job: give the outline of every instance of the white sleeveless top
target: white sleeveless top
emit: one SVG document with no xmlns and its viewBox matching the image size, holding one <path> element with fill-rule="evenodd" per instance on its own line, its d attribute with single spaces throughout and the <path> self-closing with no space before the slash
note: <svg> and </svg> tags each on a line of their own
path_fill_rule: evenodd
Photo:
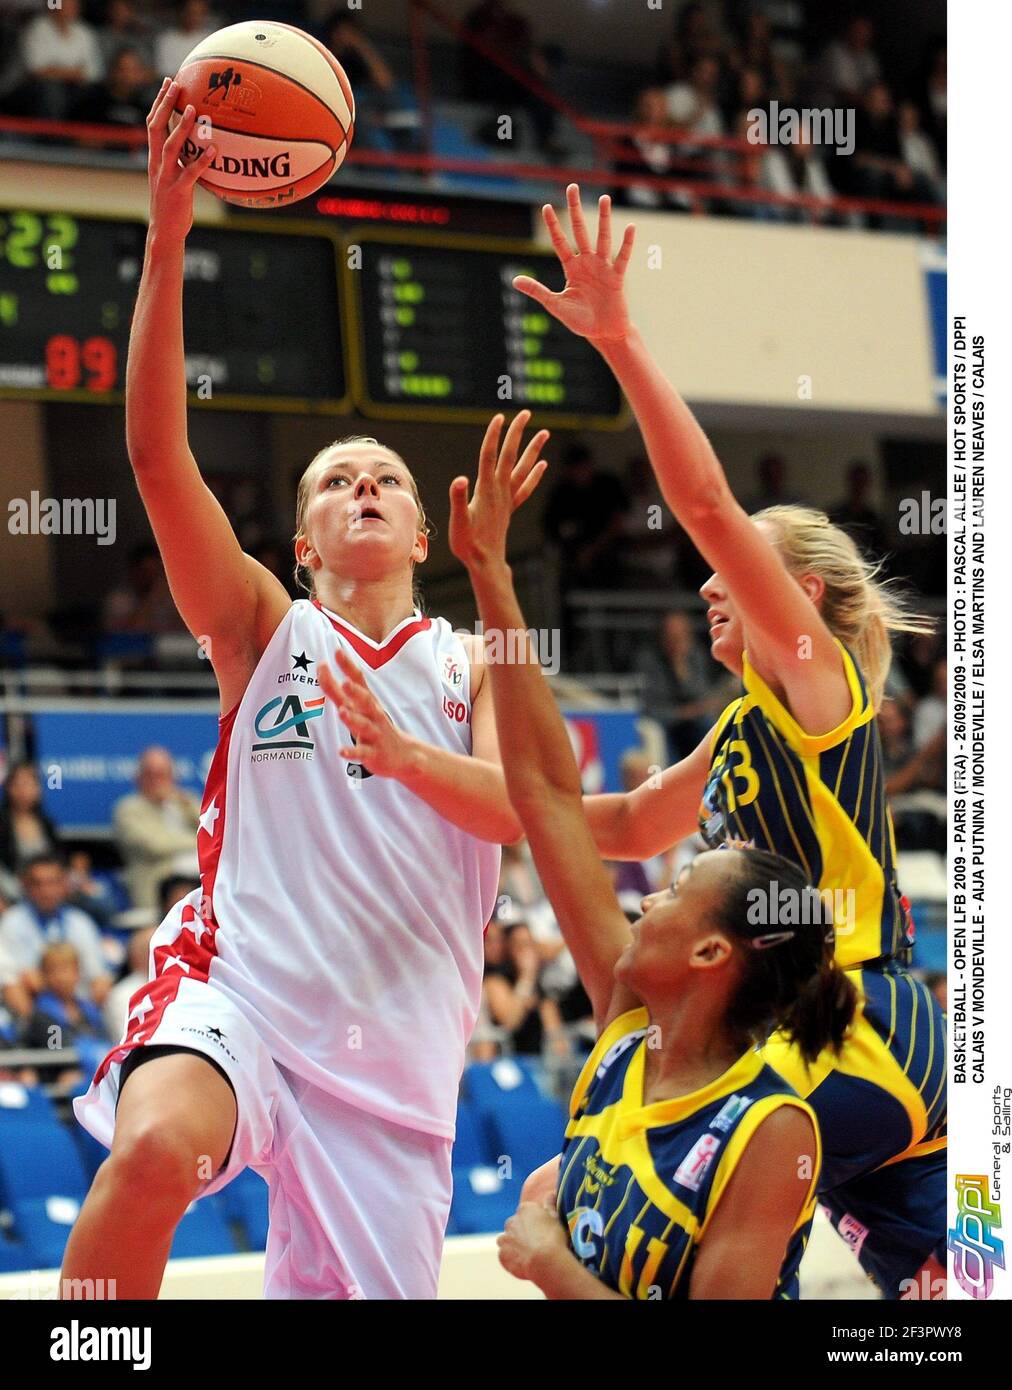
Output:
<svg viewBox="0 0 1012 1390">
<path fill-rule="evenodd" d="M 197 845 L 205 907 L 201 921 L 199 891 L 172 909 L 151 943 L 153 976 L 183 958 L 189 978 L 205 978 L 243 1008 L 279 1063 L 314 1085 L 384 1118 L 450 1138 L 454 1131 L 456 1097 L 465 1051 L 480 1005 L 484 930 L 495 905 L 501 849 L 458 829 L 394 779 L 370 775 L 337 752 L 353 740 L 317 684 L 316 670 L 340 647 L 361 668 L 370 688 L 398 728 L 433 745 L 461 754 L 471 754 L 469 663 L 465 650 L 445 619 L 413 615 L 377 644 L 314 601 L 295 601 L 274 634 L 236 708 L 221 720 L 220 740 L 205 786 Z"/>
</svg>

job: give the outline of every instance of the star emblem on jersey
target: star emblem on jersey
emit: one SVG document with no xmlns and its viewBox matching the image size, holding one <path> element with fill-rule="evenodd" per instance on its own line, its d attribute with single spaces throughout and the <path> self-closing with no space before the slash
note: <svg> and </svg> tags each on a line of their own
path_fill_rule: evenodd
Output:
<svg viewBox="0 0 1012 1390">
<path fill-rule="evenodd" d="M 221 812 L 217 805 L 215 796 L 199 817 L 199 828 L 204 831 L 213 836 L 215 824 Z"/>
<path fill-rule="evenodd" d="M 147 1014 L 153 1010 L 154 1006 L 148 997 L 144 996 L 133 1009 L 129 1015 L 128 1024 L 134 1021 L 143 1021 Z"/>
<path fill-rule="evenodd" d="M 206 1030 L 209 1035 L 214 1037 L 220 1041 L 226 1036 L 223 1031 L 216 1027 L 210 1027 Z"/>
<path fill-rule="evenodd" d="M 314 664 L 314 659 L 308 657 L 303 651 L 300 655 L 292 654 L 293 668 L 301 670 L 308 674 L 309 665 Z"/>
</svg>

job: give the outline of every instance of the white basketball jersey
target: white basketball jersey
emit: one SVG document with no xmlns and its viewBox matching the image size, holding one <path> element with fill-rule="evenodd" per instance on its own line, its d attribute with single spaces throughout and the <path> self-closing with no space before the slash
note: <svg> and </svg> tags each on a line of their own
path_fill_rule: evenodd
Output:
<svg viewBox="0 0 1012 1390">
<path fill-rule="evenodd" d="M 384 1118 L 448 1137 L 453 1133 L 458 1082 L 480 1001 L 484 931 L 496 900 L 501 849 L 458 829 L 394 779 L 371 775 L 337 752 L 353 740 L 316 680 L 339 646 L 361 669 L 370 688 L 398 728 L 439 748 L 471 754 L 469 667 L 467 653 L 445 619 L 414 615 L 377 644 L 315 602 L 295 601 L 268 645 L 238 706 L 221 721 L 220 741 L 205 787 L 198 839 L 204 909 L 198 891 L 171 911 L 152 941 L 152 976 L 158 982 L 177 972 L 208 981 L 240 1004 L 279 1063 L 308 1082 Z"/>
</svg>

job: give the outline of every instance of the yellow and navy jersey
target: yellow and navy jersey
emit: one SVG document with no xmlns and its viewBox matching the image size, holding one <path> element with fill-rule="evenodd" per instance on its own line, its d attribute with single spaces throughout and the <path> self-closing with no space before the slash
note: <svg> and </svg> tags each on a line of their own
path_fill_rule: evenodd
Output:
<svg viewBox="0 0 1012 1390">
<path fill-rule="evenodd" d="M 752 1049 L 710 1085 L 685 1096 L 643 1105 L 643 1085 L 649 1018 L 642 1007 L 617 1017 L 602 1033 L 573 1090 L 557 1192 L 557 1208 L 574 1253 L 602 1282 L 629 1298 L 687 1299 L 697 1250 L 730 1179 L 759 1124 L 780 1106 L 797 1106 L 812 1118 L 815 1152 L 809 1156 L 811 1179 L 803 1208 L 790 1239 L 773 1297 L 797 1298 L 798 1269 L 810 1229 L 821 1162 L 821 1147 L 813 1111 Z"/>
<path fill-rule="evenodd" d="M 939 1152 L 946 1148 L 946 1051 L 945 1018 L 933 992 L 895 962 L 848 973 L 859 994 L 859 1011 L 839 1053 L 828 1047 L 811 1065 L 805 1062 L 795 1045 L 775 1033 L 761 1051 L 764 1060 L 812 1105 L 818 1120 L 825 1153 L 820 1191 L 829 1192 L 867 1172 L 911 1158 Z"/>
<path fill-rule="evenodd" d="M 883 759 L 874 710 L 862 675 L 848 649 L 838 641 L 851 694 L 851 710 L 839 727 L 818 736 L 807 735 L 743 656 L 744 694 L 724 709 L 713 731 L 710 769 L 699 813 L 700 832 L 711 848 L 729 839 L 742 839 L 796 862 L 823 894 L 830 894 L 836 931 L 836 959 L 845 968 L 896 955 L 905 960 L 913 938 L 909 909 L 896 884 L 894 832 L 886 798 Z"/>
</svg>

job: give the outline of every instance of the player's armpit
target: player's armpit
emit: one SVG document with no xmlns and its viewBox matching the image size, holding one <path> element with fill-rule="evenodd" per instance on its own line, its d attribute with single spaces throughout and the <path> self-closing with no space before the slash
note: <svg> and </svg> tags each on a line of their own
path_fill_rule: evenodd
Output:
<svg viewBox="0 0 1012 1390">
<path fill-rule="evenodd" d="M 773 1296 L 787 1248 L 817 1178 L 819 1144 L 810 1115 L 795 1105 L 783 1105 L 761 1122 L 746 1147 L 702 1236 L 688 1295 L 693 1299 L 763 1300 Z"/>
</svg>

